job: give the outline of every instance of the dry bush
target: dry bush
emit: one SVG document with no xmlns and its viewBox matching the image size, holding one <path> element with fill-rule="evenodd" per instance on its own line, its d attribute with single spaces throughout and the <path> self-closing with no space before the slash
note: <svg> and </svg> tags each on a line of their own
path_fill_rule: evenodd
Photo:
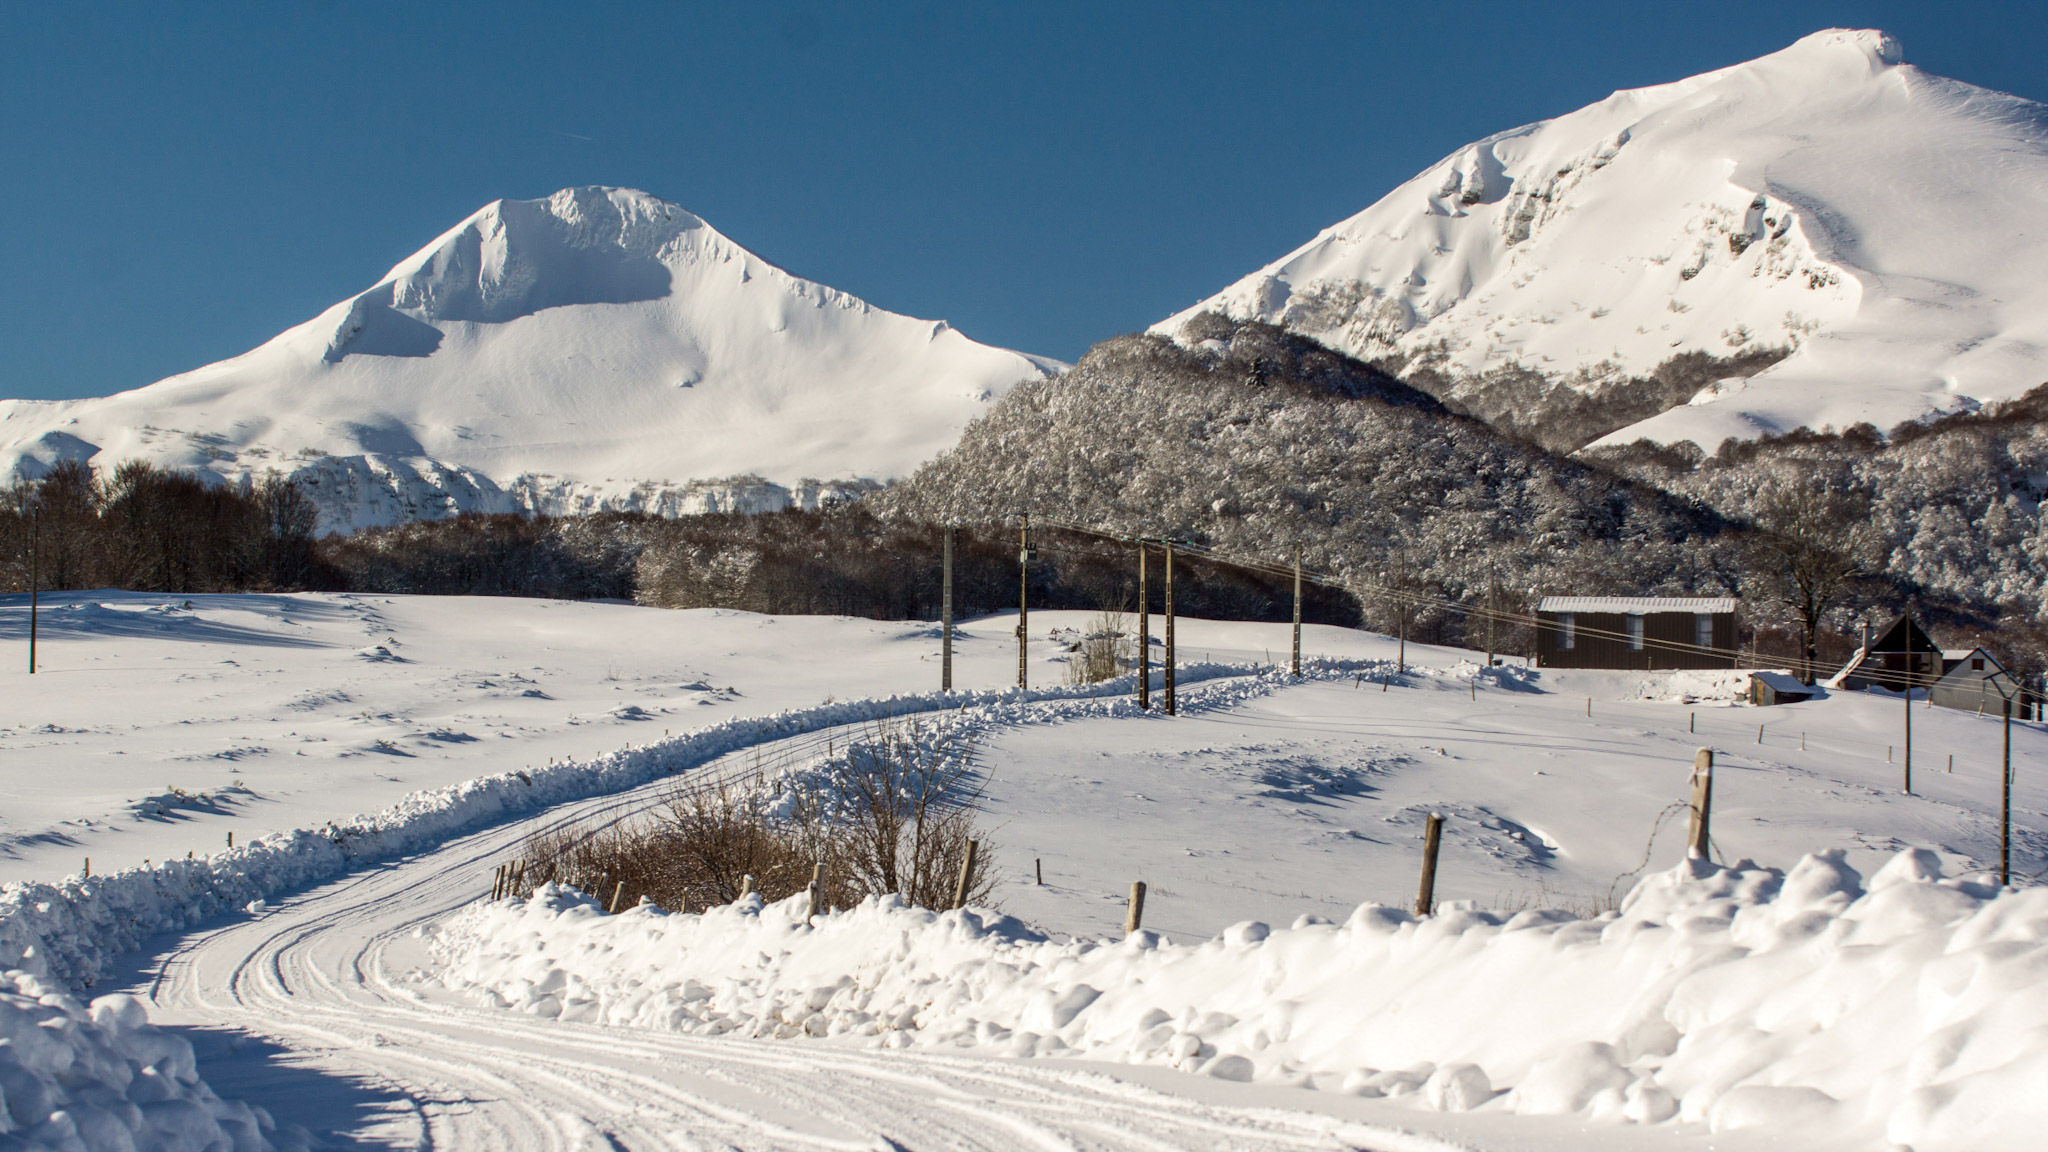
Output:
<svg viewBox="0 0 2048 1152">
<path fill-rule="evenodd" d="M 992 845 L 977 832 L 980 791 L 967 743 L 911 722 L 877 723 L 825 771 L 771 782 L 759 768 L 744 776 L 673 788 L 659 813 L 638 823 L 594 829 L 573 826 L 529 838 L 514 868 L 513 894 L 524 897 L 548 881 L 572 886 L 624 908 L 646 899 L 673 911 L 697 910 L 737 900 L 746 886 L 769 902 L 806 890 L 816 869 L 820 876 L 819 908 L 847 907 L 870 895 L 894 894 L 911 904 L 937 909 L 951 908 L 970 841 L 980 845 L 968 881 L 967 901 L 985 905 L 993 888 Z"/>
<path fill-rule="evenodd" d="M 1136 668 L 1136 642 L 1131 630 L 1130 614 L 1120 608 L 1100 610 L 1087 630 L 1070 648 L 1072 656 L 1067 665 L 1067 682 L 1072 685 L 1085 685 L 1103 682 Z"/>
</svg>

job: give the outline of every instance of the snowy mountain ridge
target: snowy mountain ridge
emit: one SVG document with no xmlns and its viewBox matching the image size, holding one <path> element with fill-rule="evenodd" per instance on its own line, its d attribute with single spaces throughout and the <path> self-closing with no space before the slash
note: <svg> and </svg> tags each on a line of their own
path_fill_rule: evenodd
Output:
<svg viewBox="0 0 2048 1152">
<path fill-rule="evenodd" d="M 273 470 L 299 478 L 321 506 L 323 528 L 346 530 L 462 511 L 759 511 L 858 494 L 938 453 L 997 395 L 1056 364 L 975 343 L 946 324 L 893 314 L 770 265 L 676 205 L 634 190 L 590 187 L 489 204 L 395 267 L 373 287 L 237 357 L 111 397 L 62 402 L 0 401 L 0 471 L 37 475 L 60 459 L 87 459 L 106 471 L 126 459 L 210 471 L 237 485 Z"/>
<path fill-rule="evenodd" d="M 1466 146 L 1286 256 L 1153 328 L 1170 335 L 1200 311 L 1284 324 L 1350 354 L 1432 369 L 1482 393 L 1508 370 L 1532 370 L 1561 386 L 1596 395 L 1687 351 L 1723 356 L 1776 347 L 1791 354 L 1758 374 L 1713 382 L 1679 406 L 1612 431 L 1595 443 L 1696 441 L 1710 452 L 1725 438 L 1870 421 L 1881 427 L 2017 395 L 2048 378 L 2048 289 L 2033 272 L 2047 257 L 2048 107 L 1926 73 L 1904 63 L 1899 42 L 1881 31 L 1819 32 L 1764 58 L 1660 86 L 1622 91 L 1573 113 L 1502 132 Z"/>
</svg>

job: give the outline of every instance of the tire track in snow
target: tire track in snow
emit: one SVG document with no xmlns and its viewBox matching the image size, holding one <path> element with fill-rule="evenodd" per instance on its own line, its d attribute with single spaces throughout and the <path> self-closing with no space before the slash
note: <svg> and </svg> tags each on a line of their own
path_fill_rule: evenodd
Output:
<svg viewBox="0 0 2048 1152">
<path fill-rule="evenodd" d="M 1365 1148 L 1396 1152 L 1445 1149 L 1440 1142 L 1311 1113 L 1221 1106 L 1141 1088 L 1070 1067 L 979 1057 L 842 1048 L 819 1042 L 692 1037 L 518 1017 L 424 995 L 406 978 L 425 953 L 411 931 L 481 896 L 490 865 L 538 829 L 627 817 L 656 802 L 675 782 L 666 778 L 613 796 L 557 806 L 532 819 L 472 833 L 420 855 L 350 875 L 286 901 L 266 915 L 191 934 L 161 962 L 143 993 L 165 1023 L 243 1030 L 278 1043 L 301 1067 L 382 1086 L 407 1101 L 416 1126 L 356 1134 L 380 1146 L 462 1150 L 714 1147 L 830 1152 L 939 1148 L 1044 1148 L 1066 1152 L 1237 1149 L 1295 1152 Z M 707 775 L 744 770 L 763 754 L 808 755 L 838 730 L 765 742 L 706 765 Z M 1058 717 L 1060 700 L 1014 708 L 985 722 L 999 724 Z M 1222 684 L 1217 694 L 1236 702 L 1257 686 Z M 275 1101 L 280 1118 L 290 1119 L 290 1101 Z"/>
</svg>

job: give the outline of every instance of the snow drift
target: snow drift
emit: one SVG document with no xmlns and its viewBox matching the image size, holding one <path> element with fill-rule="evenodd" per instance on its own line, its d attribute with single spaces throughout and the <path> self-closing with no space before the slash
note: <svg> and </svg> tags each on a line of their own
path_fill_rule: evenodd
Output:
<svg viewBox="0 0 2048 1152">
<path fill-rule="evenodd" d="M 739 749 L 812 731 L 939 711 L 944 724 L 964 732 L 1005 723 L 1137 714 L 1129 675 L 1093 685 L 974 691 L 943 691 L 836 702 L 755 717 L 740 717 L 685 734 L 583 760 L 573 759 L 414 793 L 385 810 L 261 837 L 251 843 L 201 857 L 50 883 L 34 882 L 0 884 L 0 971 L 19 969 L 78 990 L 97 982 L 113 955 L 138 948 L 155 934 L 193 928 L 212 917 L 240 910 L 260 913 L 265 899 L 330 880 L 361 864 L 421 851 L 469 831 L 566 802 L 615 793 L 693 769 Z M 1189 663 L 1179 669 L 1186 710 L 1225 707 L 1292 681 L 1277 671 L 1217 663 Z M 1303 665 L 1308 676 L 1342 677 L 1362 671 L 1359 662 L 1316 661 Z M 1054 701 L 1050 709 L 1029 706 Z"/>
<path fill-rule="evenodd" d="M 1468 378 L 1517 365 L 1590 392 L 1682 353 L 1791 348 L 1794 354 L 1758 375 L 1708 386 L 1683 405 L 1609 434 L 1601 443 L 1695 440 L 1710 451 L 1726 437 L 1871 421 L 1881 426 L 2015 396 L 2048 378 L 2048 286 L 2030 272 L 2048 258 L 2048 234 L 2032 224 L 2048 214 L 2048 107 L 1929 74 L 1904 63 L 1900 43 L 1880 31 L 1826 30 L 1757 60 L 1660 86 L 1622 91 L 1568 115 L 1508 130 L 1463 147 L 1361 212 L 1155 329 L 1170 334 L 1201 310 L 1285 324 L 1356 356 L 1400 356 Z"/>
<path fill-rule="evenodd" d="M 95 1152 L 207 1152 L 211 1150 L 262 1152 L 280 1146 L 305 1148 L 305 1134 L 294 1127 L 281 1134 L 263 1109 L 218 1098 L 198 1075 L 191 1046 L 182 1038 L 149 1025 L 143 1002 L 126 995 L 101 997 L 85 1005 L 27 972 L 0 972 L 0 1146 L 27 1152 L 91 1149 Z"/>
<path fill-rule="evenodd" d="M 1052 363 L 975 343 L 943 323 L 898 315 L 773 267 L 676 205 L 634 190 L 586 186 L 539 199 L 494 201 L 395 267 L 373 287 L 241 356 L 109 398 L 58 402 L 0 401 L 0 471 L 36 475 L 60 459 L 88 459 L 105 468 L 130 459 L 212 472 L 235 484 L 272 470 L 300 477 L 319 501 L 325 529 L 347 529 L 465 511 L 638 509 L 666 513 L 808 507 L 904 473 L 950 444 L 991 399 Z"/>
<path fill-rule="evenodd" d="M 1908 850 L 1865 882 L 1835 851 L 1805 857 L 1789 874 L 1743 862 L 1729 869 L 1697 860 L 1641 882 L 1618 911 L 1589 920 L 1548 909 L 1499 914 L 1460 906 L 1426 919 L 1368 903 L 1341 925 L 1304 918 L 1284 931 L 1246 922 L 1203 944 L 1176 947 L 1147 932 L 1119 942 L 1053 940 L 1009 919 L 973 909 L 937 914 L 879 899 L 807 922 L 804 896 L 764 907 L 756 897 L 699 915 L 668 915 L 649 905 L 609 917 L 589 897 L 550 886 L 528 900 L 473 905 L 429 932 L 440 967 L 431 977 L 499 1008 L 561 1019 L 719 1035 L 838 1038 L 841 1042 L 1162 1063 L 1227 1079 L 1273 1079 L 1355 1094 L 1405 1096 L 1439 1109 L 1491 1108 L 1651 1124 L 1677 1119 L 1725 1130 L 1768 1126 L 1783 1136 L 1853 1133 L 1922 1151 L 2031 1148 L 2048 1114 L 2039 1086 L 2048 1072 L 2048 890 L 2001 891 L 1979 880 L 1942 878 L 1932 852 Z"/>
</svg>

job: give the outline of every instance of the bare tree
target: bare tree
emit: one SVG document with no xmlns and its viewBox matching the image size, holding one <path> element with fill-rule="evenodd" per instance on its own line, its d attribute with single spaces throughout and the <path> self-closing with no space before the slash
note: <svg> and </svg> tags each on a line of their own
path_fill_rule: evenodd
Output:
<svg viewBox="0 0 2048 1152">
<path fill-rule="evenodd" d="M 1877 572 L 1881 539 L 1871 522 L 1869 496 L 1826 477 L 1781 474 L 1766 481 L 1752 503 L 1752 521 L 1756 531 L 1741 544 L 1746 592 L 1781 607 L 1798 620 L 1803 636 L 1802 680 L 1810 685 L 1815 680 L 1817 630 L 1827 613 L 1850 598 L 1864 581 Z"/>
</svg>

